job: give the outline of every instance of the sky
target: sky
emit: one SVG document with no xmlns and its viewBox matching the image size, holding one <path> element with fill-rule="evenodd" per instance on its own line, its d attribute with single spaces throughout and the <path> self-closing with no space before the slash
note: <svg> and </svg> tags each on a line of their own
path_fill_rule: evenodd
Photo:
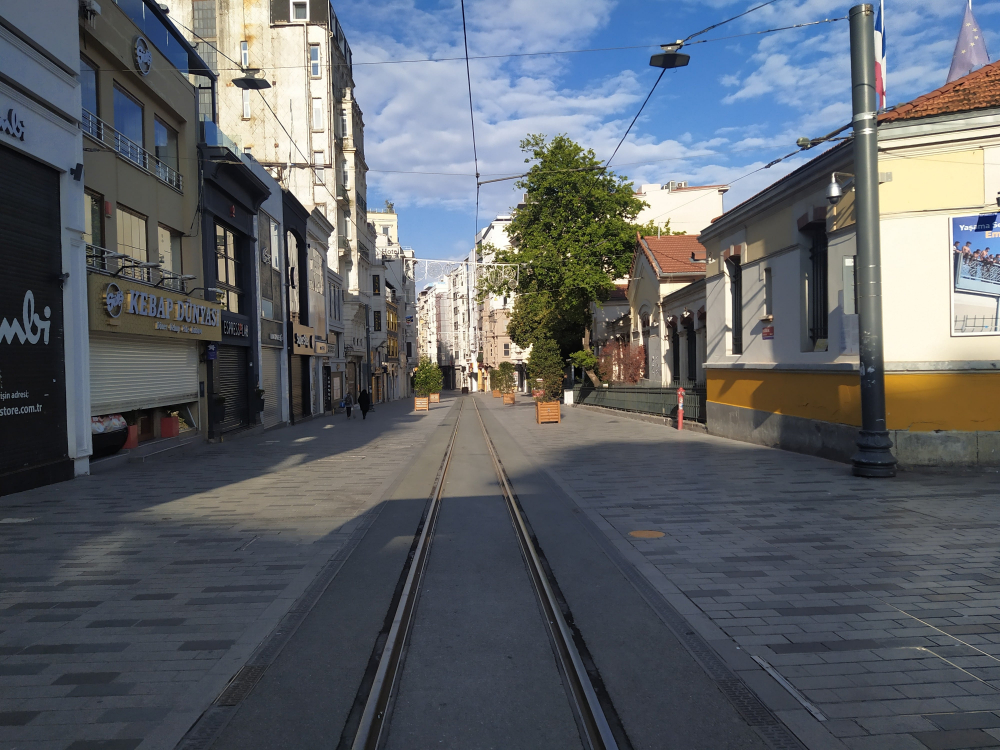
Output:
<svg viewBox="0 0 1000 750">
<path fill-rule="evenodd" d="M 483 179 L 518 174 L 527 168 L 518 144 L 528 133 L 566 134 L 607 160 L 660 73 L 647 62 L 662 43 L 673 42 L 761 3 L 735 0 L 465 0 L 469 56 L 505 56 L 470 61 L 478 167 Z M 364 114 L 369 207 L 378 208 L 391 199 L 399 216 L 400 243 L 413 247 L 418 258 L 459 258 L 473 248 L 475 232 L 515 205 L 520 195 L 512 180 L 482 186 L 476 224 L 476 184 L 465 60 L 387 64 L 383 62 L 463 56 L 462 11 L 457 0 L 374 0 L 334 4 L 353 50 L 355 94 Z M 685 48 L 692 58 L 688 67 L 668 71 L 613 161 L 613 169 L 637 185 L 685 179 L 690 184 L 731 184 L 724 203 L 727 210 L 805 162 L 799 155 L 768 169 L 753 171 L 794 150 L 797 137 L 820 137 L 850 120 L 850 69 L 847 20 L 805 28 L 712 41 Z M 906 102 L 945 83 L 966 0 L 885 0 L 889 104 Z M 853 2 L 781 0 L 698 37 L 709 40 L 822 19 L 845 17 Z M 972 3 L 993 60 L 1000 47 L 1000 2 Z M 640 48 L 565 54 L 529 54 L 614 47 Z"/>
</svg>

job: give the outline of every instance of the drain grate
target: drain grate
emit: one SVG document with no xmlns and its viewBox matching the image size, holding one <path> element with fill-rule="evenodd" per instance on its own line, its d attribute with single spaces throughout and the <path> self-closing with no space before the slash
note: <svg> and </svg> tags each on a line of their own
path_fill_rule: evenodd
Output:
<svg viewBox="0 0 1000 750">
<path fill-rule="evenodd" d="M 243 666 L 215 702 L 216 706 L 236 706 L 248 695 L 259 680 L 267 668 L 267 665 Z"/>
</svg>

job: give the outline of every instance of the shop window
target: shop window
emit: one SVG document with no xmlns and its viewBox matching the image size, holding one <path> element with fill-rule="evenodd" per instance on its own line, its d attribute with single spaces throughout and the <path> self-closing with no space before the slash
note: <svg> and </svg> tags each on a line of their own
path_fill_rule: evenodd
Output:
<svg viewBox="0 0 1000 750">
<path fill-rule="evenodd" d="M 178 275 L 182 274 L 182 262 L 181 233 L 159 224 L 158 229 L 158 244 L 159 256 L 158 260 L 163 269 Z"/>
<path fill-rule="evenodd" d="M 82 108 L 91 113 L 99 116 L 98 95 L 97 70 L 95 66 L 84 58 L 80 59 L 80 74 L 79 78 L 81 86 L 82 102 Z"/>
<path fill-rule="evenodd" d="M 382 318 L 381 311 L 375 310 L 373 313 L 373 330 L 379 333 L 382 329 Z"/>
<path fill-rule="evenodd" d="M 144 146 L 143 127 L 143 107 L 141 103 L 116 84 L 114 88 L 114 128 L 120 134 L 139 146 Z"/>
<path fill-rule="evenodd" d="M 130 257 L 135 261 L 140 263 L 148 261 L 147 229 L 147 217 L 119 204 L 116 211 L 117 245 L 117 251 Z"/>
<path fill-rule="evenodd" d="M 381 295 L 380 282 L 380 275 L 372 275 L 372 295 Z"/>
<path fill-rule="evenodd" d="M 232 232 L 220 225 L 216 225 L 217 281 L 216 287 L 222 292 L 219 297 L 224 309 L 234 313 L 242 313 L 242 270 L 236 247 L 235 236 Z"/>
<path fill-rule="evenodd" d="M 312 77 L 317 78 L 321 76 L 320 59 L 320 44 L 309 44 L 310 66 L 310 73 Z"/>
<path fill-rule="evenodd" d="M 155 156 L 162 163 L 174 170 L 178 171 L 178 135 L 176 131 L 158 118 L 154 118 Z"/>
</svg>

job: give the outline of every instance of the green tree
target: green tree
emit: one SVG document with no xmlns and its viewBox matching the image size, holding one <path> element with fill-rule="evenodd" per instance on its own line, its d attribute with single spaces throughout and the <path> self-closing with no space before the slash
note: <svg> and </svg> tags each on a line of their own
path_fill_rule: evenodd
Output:
<svg viewBox="0 0 1000 750">
<path fill-rule="evenodd" d="M 528 374 L 534 385 L 540 377 L 542 381 L 542 388 L 545 393 L 544 400 L 551 400 L 561 397 L 563 386 L 563 362 L 558 345 L 552 338 L 541 338 L 536 340 L 532 347 L 527 364 Z"/>
<path fill-rule="evenodd" d="M 431 393 L 438 392 L 442 389 L 443 383 L 443 375 L 437 364 L 433 362 L 426 356 L 420 359 L 414 379 L 414 391 L 418 396 L 425 397 Z"/>
<path fill-rule="evenodd" d="M 509 361 L 503 361 L 498 366 L 496 370 L 495 387 L 504 394 L 510 394 L 514 392 L 515 386 L 515 369 L 513 363 Z"/>
<path fill-rule="evenodd" d="M 520 143 L 527 163 L 534 162 L 526 177 L 516 184 L 528 194 L 525 205 L 518 209 L 507 231 L 511 239 L 511 248 L 497 252 L 496 261 L 521 264 L 508 331 L 514 343 L 526 348 L 545 338 L 555 340 L 563 357 L 578 349 L 585 330 L 590 325 L 590 303 L 607 300 L 614 288 L 613 279 L 627 275 L 633 257 L 637 232 L 656 234 L 655 225 L 637 226 L 633 221 L 645 204 L 635 196 L 631 181 L 603 168 L 592 150 L 583 148 L 563 134 L 549 140 L 543 135 L 530 135 Z"/>
</svg>

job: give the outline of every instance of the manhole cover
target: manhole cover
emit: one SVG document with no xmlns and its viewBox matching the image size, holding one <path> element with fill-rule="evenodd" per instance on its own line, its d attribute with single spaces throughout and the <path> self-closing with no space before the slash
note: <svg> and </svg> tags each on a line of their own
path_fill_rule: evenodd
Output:
<svg viewBox="0 0 1000 750">
<path fill-rule="evenodd" d="M 636 530 L 629 532 L 629 535 L 636 538 L 647 539 L 660 538 L 664 536 L 663 532 L 652 530 Z"/>
</svg>

